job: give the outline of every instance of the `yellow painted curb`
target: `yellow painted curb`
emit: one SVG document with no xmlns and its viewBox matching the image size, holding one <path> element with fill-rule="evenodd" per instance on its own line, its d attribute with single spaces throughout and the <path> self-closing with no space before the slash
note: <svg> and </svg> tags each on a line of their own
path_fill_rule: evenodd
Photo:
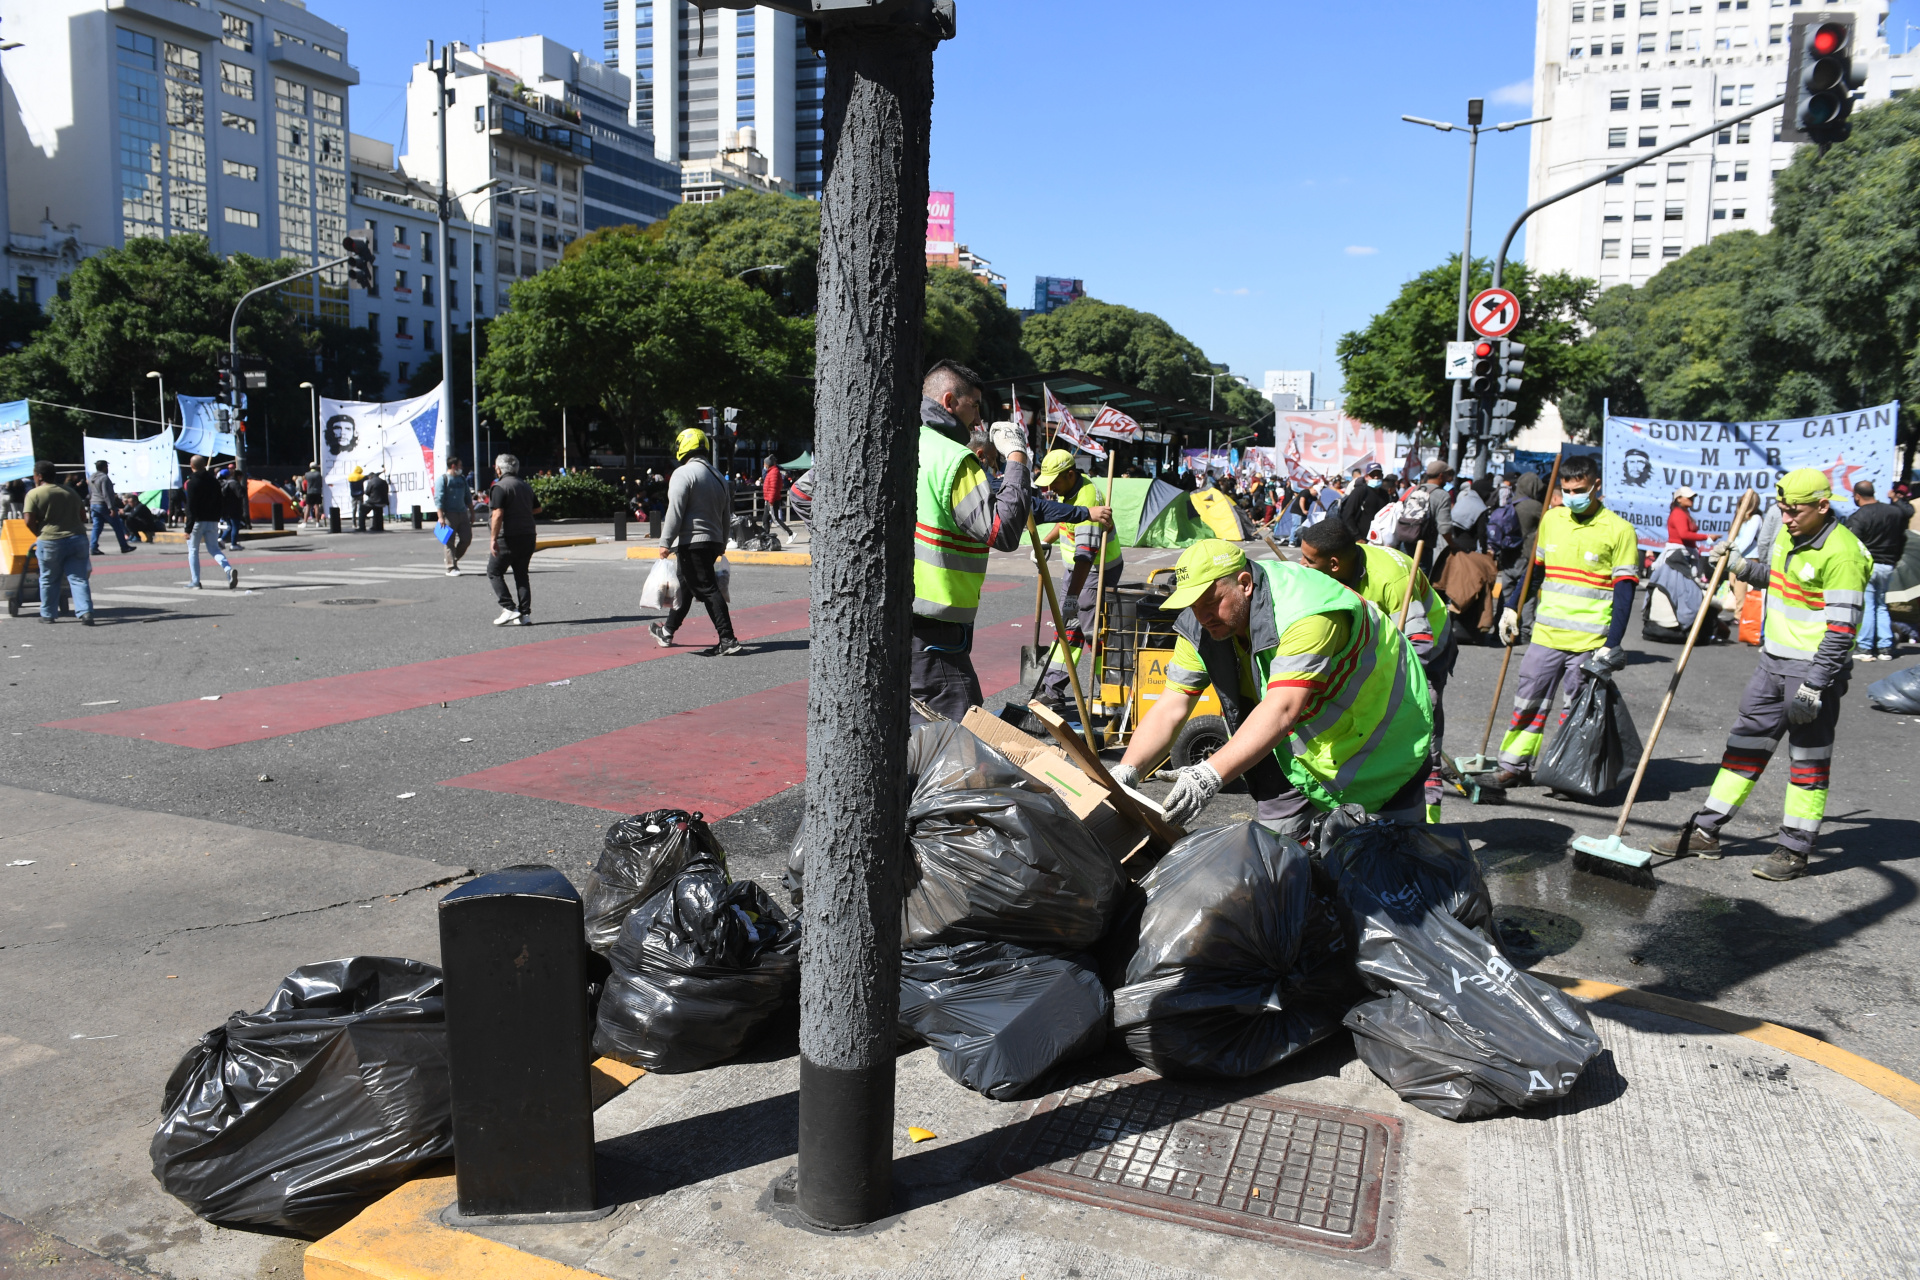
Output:
<svg viewBox="0 0 1920 1280">
<path fill-rule="evenodd" d="M 595 1275 L 442 1224 L 438 1215 L 457 1198 L 456 1179 L 451 1175 L 415 1179 L 382 1198 L 338 1230 L 309 1246 L 304 1255 L 305 1280 L 572 1280 Z M 646 1074 L 640 1069 L 604 1057 L 591 1064 L 592 1100 L 596 1110 Z"/>
<path fill-rule="evenodd" d="M 812 560 L 810 552 L 776 551 L 729 550 L 724 553 L 730 563 L 739 564 L 795 566 L 811 566 Z M 655 547 L 630 547 L 626 552 L 627 559 L 650 560 L 659 559 L 659 549 Z"/>
<path fill-rule="evenodd" d="M 255 541 L 298 536 L 298 530 L 292 529 L 275 530 L 267 529 L 256 531 L 241 531 L 238 538 L 242 542 Z M 188 541 L 187 534 L 178 530 L 162 530 L 153 533 L 153 542 L 157 544 L 183 544 Z"/>
<path fill-rule="evenodd" d="M 1676 1017 L 1735 1034 L 1817 1063 L 1871 1090 L 1911 1113 L 1920 1117 L 1920 1084 L 1878 1064 L 1826 1042 L 1779 1025 L 1699 1004 L 1617 985 L 1544 973 L 1534 975 L 1587 1002 L 1606 1001 Z"/>
<path fill-rule="evenodd" d="M 597 540 L 594 536 L 573 536 L 537 539 L 535 548 L 536 552 L 543 550 L 584 545 L 594 545 Z"/>
</svg>

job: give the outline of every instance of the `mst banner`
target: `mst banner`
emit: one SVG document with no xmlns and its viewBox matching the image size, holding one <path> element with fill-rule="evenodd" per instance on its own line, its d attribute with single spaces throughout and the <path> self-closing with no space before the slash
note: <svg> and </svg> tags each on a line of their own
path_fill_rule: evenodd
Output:
<svg viewBox="0 0 1920 1280">
<path fill-rule="evenodd" d="M 329 492 L 328 503 L 350 513 L 349 477 L 356 466 L 366 473 L 381 471 L 390 485 L 392 510 L 404 512 L 415 504 L 428 511 L 435 509 L 434 487 L 447 451 L 440 388 L 423 396 L 398 402 L 345 402 L 322 398 L 322 471 Z"/>
<path fill-rule="evenodd" d="M 1606 504 L 1634 524 L 1642 546 L 1664 547 L 1673 491 L 1684 486 L 1697 492 L 1693 513 L 1702 531 L 1719 538 L 1726 533 L 1741 494 L 1750 488 L 1762 495 L 1764 511 L 1780 474 L 1808 466 L 1827 473 L 1838 503 L 1850 506 L 1852 485 L 1871 479 L 1882 496 L 1900 471 L 1895 439 L 1900 405 L 1896 402 L 1849 413 L 1787 420 L 1734 423 L 1664 421 L 1609 416 L 1605 421 L 1603 485 Z"/>
</svg>

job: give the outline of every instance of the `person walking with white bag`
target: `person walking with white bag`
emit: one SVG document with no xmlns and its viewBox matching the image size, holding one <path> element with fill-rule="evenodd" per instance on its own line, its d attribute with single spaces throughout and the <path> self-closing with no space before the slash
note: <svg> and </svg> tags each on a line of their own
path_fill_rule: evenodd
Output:
<svg viewBox="0 0 1920 1280">
<path fill-rule="evenodd" d="M 732 505 L 729 482 L 706 461 L 708 437 L 696 427 L 681 431 L 674 450 L 679 464 L 669 481 L 668 507 L 662 528 L 662 558 L 673 557 L 677 563 L 681 589 L 667 619 L 650 624 L 649 630 L 661 647 L 672 647 L 674 636 L 696 598 L 704 604 L 717 634 L 717 643 L 697 652 L 704 657 L 733 656 L 746 651 L 734 635 L 729 608 L 716 574 L 715 563 L 724 552 Z"/>
</svg>

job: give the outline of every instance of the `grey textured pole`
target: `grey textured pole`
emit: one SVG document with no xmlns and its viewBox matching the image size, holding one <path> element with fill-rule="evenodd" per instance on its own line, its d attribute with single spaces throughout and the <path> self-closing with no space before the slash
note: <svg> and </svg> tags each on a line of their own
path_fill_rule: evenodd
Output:
<svg viewBox="0 0 1920 1280">
<path fill-rule="evenodd" d="M 813 560 L 806 828 L 811 852 L 805 862 L 797 1209 L 823 1227 L 855 1227 L 889 1213 L 905 827 L 914 498 L 934 36 L 909 24 L 881 25 L 842 20 L 825 25 L 828 174 L 823 196 L 817 342 Z"/>
</svg>

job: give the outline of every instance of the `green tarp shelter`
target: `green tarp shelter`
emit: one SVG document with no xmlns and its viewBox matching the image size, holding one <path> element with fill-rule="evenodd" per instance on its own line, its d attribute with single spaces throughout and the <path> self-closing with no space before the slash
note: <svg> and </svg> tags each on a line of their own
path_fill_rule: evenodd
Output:
<svg viewBox="0 0 1920 1280">
<path fill-rule="evenodd" d="M 783 471 L 805 471 L 815 467 L 814 459 L 810 451 L 804 451 L 801 455 L 789 462 L 777 464 Z"/>
<path fill-rule="evenodd" d="M 1114 509 L 1115 531 L 1123 547 L 1184 548 L 1213 534 L 1194 514 L 1188 493 L 1160 479 L 1114 479 L 1111 505 Z M 1096 491 L 1104 494 L 1106 481 L 1096 476 L 1093 481 Z"/>
</svg>

